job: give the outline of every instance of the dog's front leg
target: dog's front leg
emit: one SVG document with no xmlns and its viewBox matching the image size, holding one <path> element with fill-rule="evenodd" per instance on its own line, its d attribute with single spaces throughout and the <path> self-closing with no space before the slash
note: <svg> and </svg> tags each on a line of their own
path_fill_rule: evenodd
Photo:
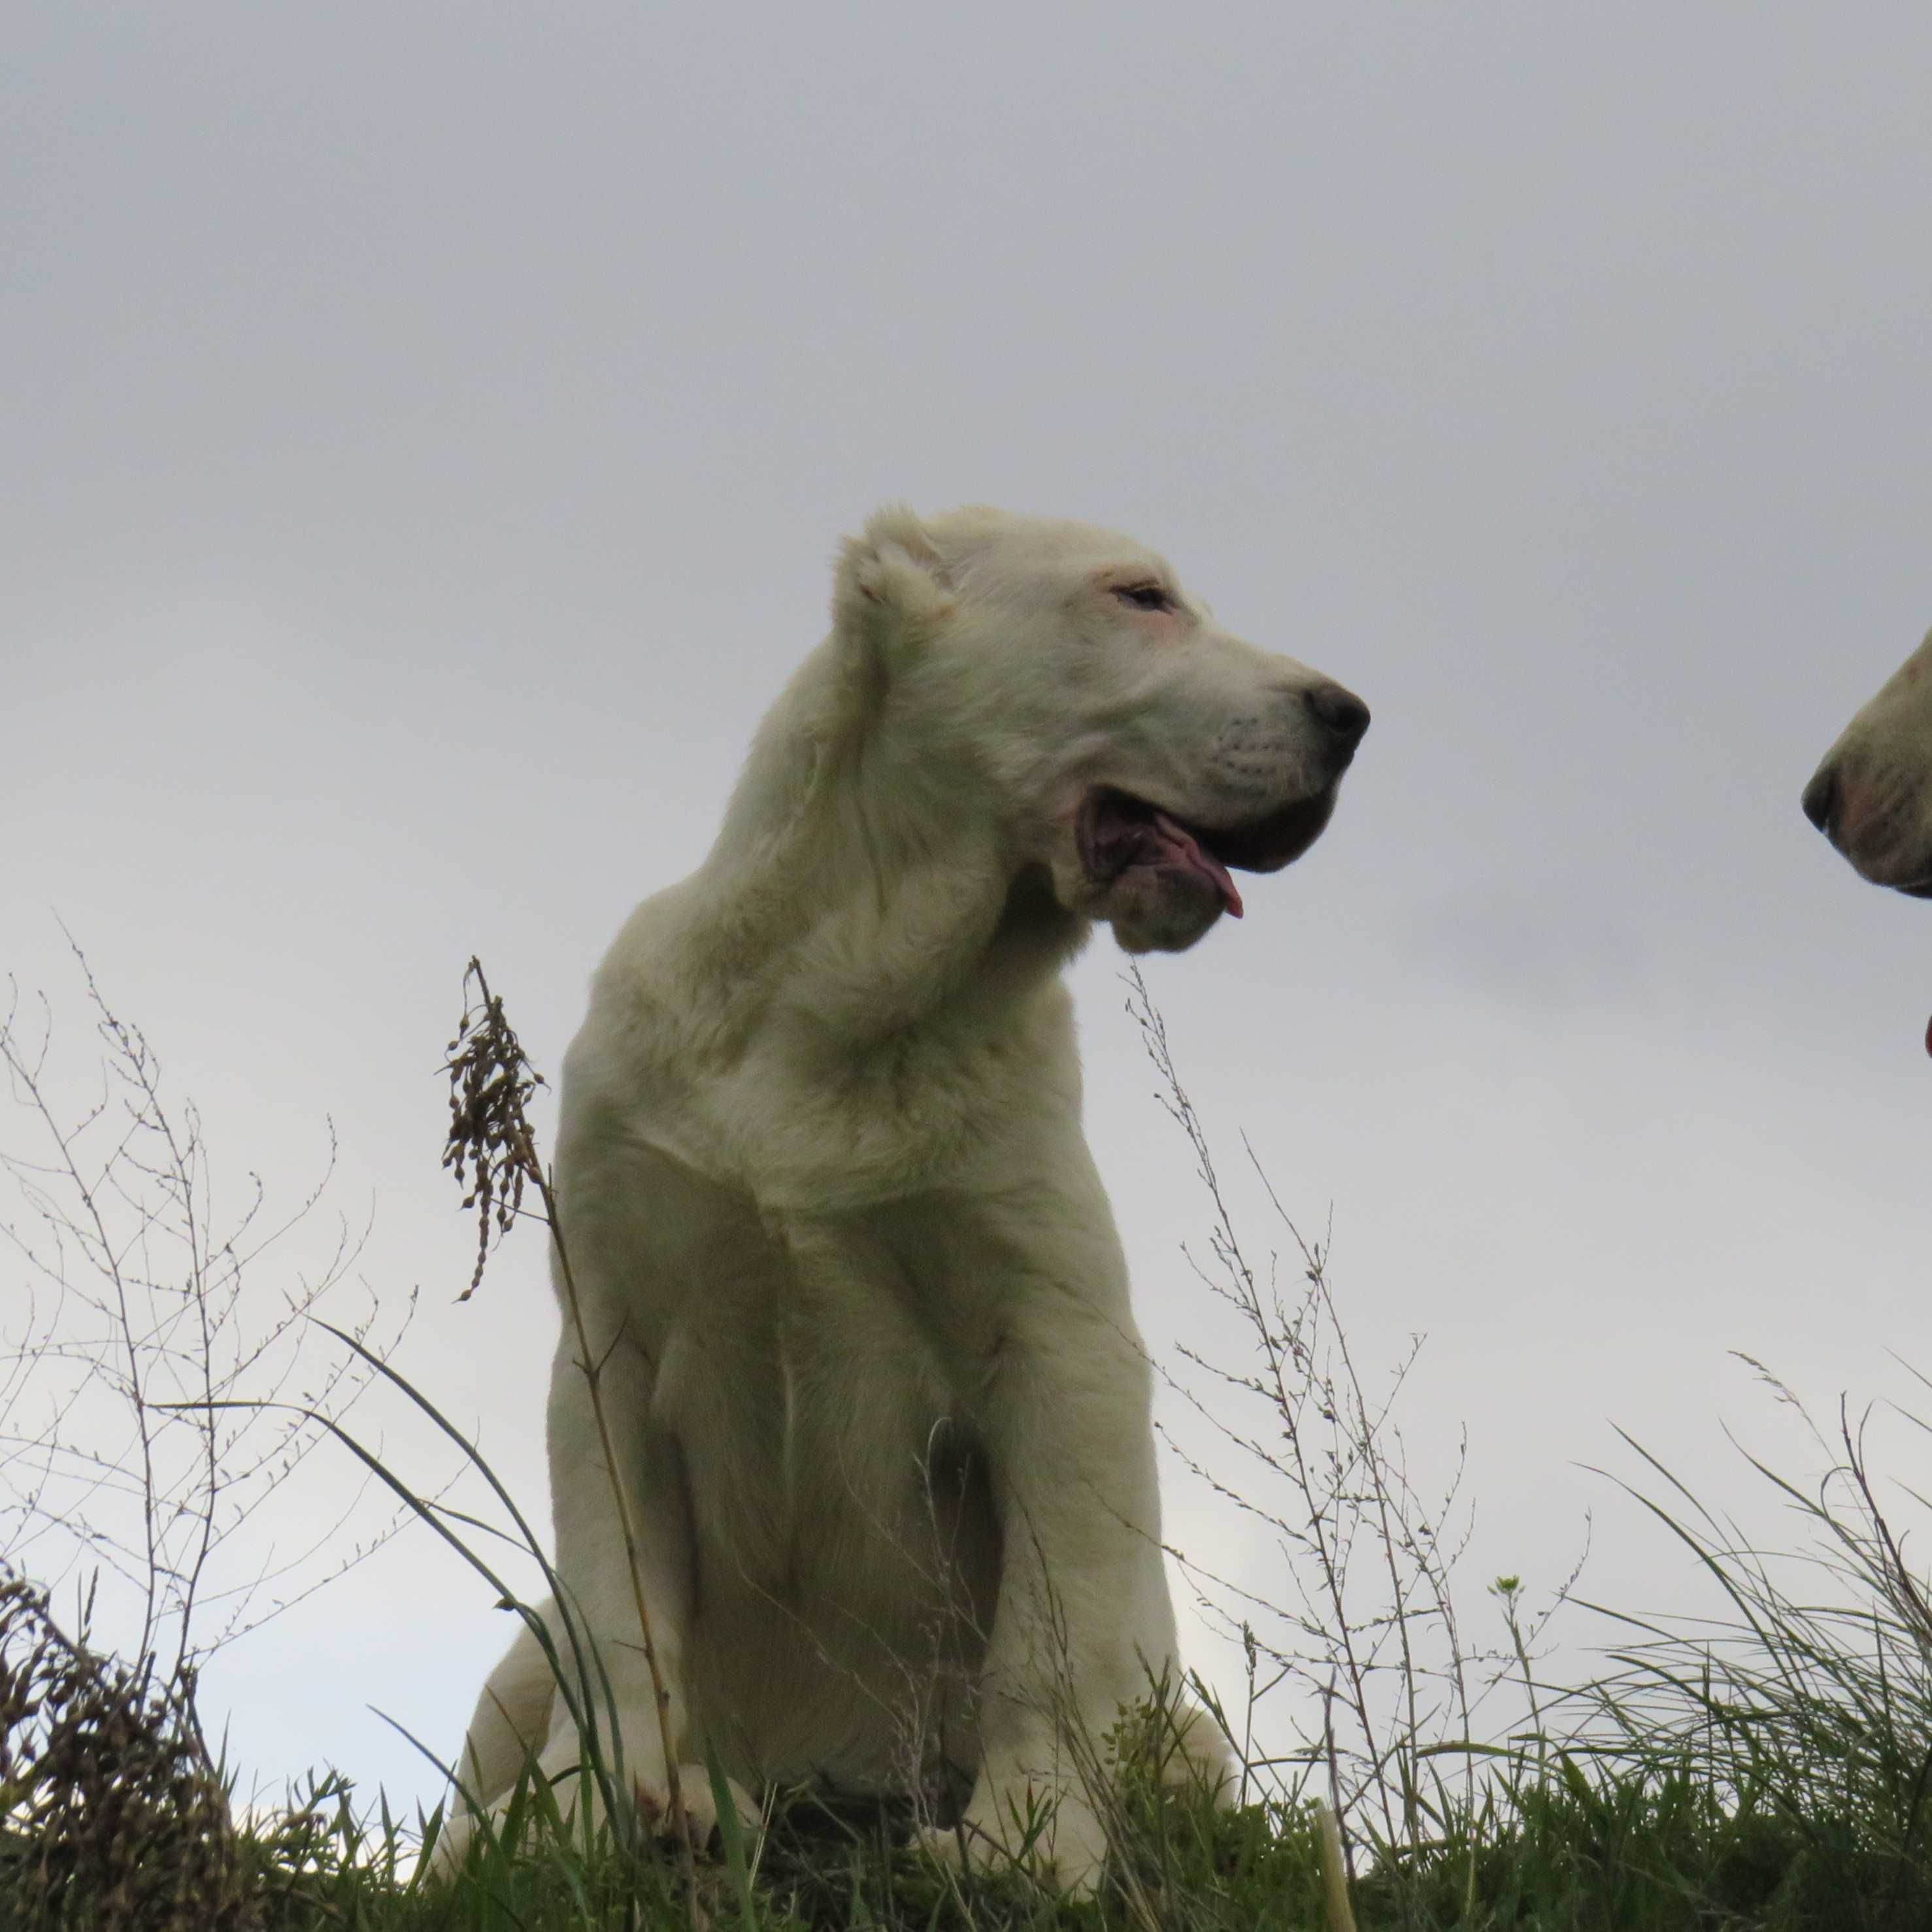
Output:
<svg viewBox="0 0 1932 1932">
<path fill-rule="evenodd" d="M 556 1630 L 561 1668 L 569 1676 L 576 1713 L 560 1697 L 539 1767 L 553 1781 L 566 1812 L 574 1808 L 577 1787 L 593 1788 L 592 1735 L 601 1761 L 614 1778 L 620 1772 L 646 1824 L 668 1820 L 671 1796 L 664 1738 L 680 1752 L 688 1723 L 682 1667 L 692 1563 L 682 1484 L 666 1468 L 667 1446 L 651 1439 L 651 1373 L 617 1325 L 587 1310 L 584 1338 L 567 1307 L 551 1381 L 548 1419 L 557 1582 L 569 1614 L 570 1634 Z M 693 1832 L 706 1834 L 715 1816 L 707 1779 L 701 1767 L 682 1767 L 678 1796 Z M 583 1360 L 583 1340 L 589 1340 L 598 1366 L 595 1394 Z"/>
<path fill-rule="evenodd" d="M 1014 1850 L 1035 1821 L 1052 1814 L 1038 1838 L 1060 1882 L 1090 1890 L 1106 1852 L 1098 1780 L 1106 1733 L 1121 1712 L 1176 1670 L 1174 1622 L 1162 1563 L 1150 1405 L 1150 1371 L 1122 1305 L 1118 1316 L 1048 1289 L 1007 1329 L 994 1366 L 982 1424 L 1000 1524 L 1003 1573 L 982 1680 L 982 1765 L 965 1818 L 969 1835 Z"/>
</svg>

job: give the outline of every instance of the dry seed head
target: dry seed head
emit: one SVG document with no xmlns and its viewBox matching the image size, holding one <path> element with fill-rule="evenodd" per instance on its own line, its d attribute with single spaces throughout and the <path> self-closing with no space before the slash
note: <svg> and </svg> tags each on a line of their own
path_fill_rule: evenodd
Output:
<svg viewBox="0 0 1932 1932">
<path fill-rule="evenodd" d="M 446 1066 L 450 1080 L 450 1124 L 442 1165 L 453 1170 L 458 1185 L 468 1184 L 461 1207 L 478 1211 L 478 1251 L 472 1281 L 460 1299 L 466 1300 L 480 1283 L 490 1250 L 493 1220 L 497 1240 L 507 1232 L 520 1210 L 526 1182 L 543 1183 L 526 1113 L 529 1098 L 545 1082 L 529 1061 L 497 997 L 490 993 L 479 960 L 472 956 L 464 975 L 465 1008 L 457 1036 L 448 1045 Z"/>
</svg>

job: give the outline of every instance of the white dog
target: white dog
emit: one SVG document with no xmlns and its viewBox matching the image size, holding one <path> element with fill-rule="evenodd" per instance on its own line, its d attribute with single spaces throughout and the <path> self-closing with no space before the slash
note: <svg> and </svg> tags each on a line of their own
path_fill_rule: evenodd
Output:
<svg viewBox="0 0 1932 1932">
<path fill-rule="evenodd" d="M 1099 920 L 1130 952 L 1188 947 L 1242 901 L 1230 868 L 1272 872 L 1300 856 L 1323 830 L 1369 713 L 1325 676 L 1221 631 L 1155 554 L 1108 531 L 973 508 L 926 520 L 894 507 L 842 549 L 828 638 L 806 660 L 760 728 L 714 848 L 697 872 L 638 908 L 602 964 L 564 1070 L 556 1168 L 562 1227 L 602 1382 L 616 1463 L 641 1528 L 643 1581 L 686 1800 L 708 1824 L 707 1754 L 746 1785 L 824 1777 L 868 1790 L 929 1790 L 949 1766 L 970 1790 L 967 1832 L 1012 1846 L 1029 1816 L 1053 1811 L 1041 1844 L 1063 1884 L 1092 1886 L 1105 1835 L 1067 1748 L 1178 1671 L 1174 1618 L 1163 1568 L 1150 1384 L 1110 1208 L 1083 1139 L 1072 1011 L 1059 974 Z M 616 1505 L 568 1320 L 550 1383 L 549 1439 L 558 1577 L 602 1651 L 627 1771 L 647 1812 L 664 1804 L 668 1772 Z M 465 1748 L 469 1795 L 499 1802 L 530 1754 L 553 1779 L 577 1768 L 580 1742 L 527 1633 L 492 1674 Z M 1198 1712 L 1182 1722 L 1196 1772 L 1222 1772 L 1226 1747 Z"/>
<path fill-rule="evenodd" d="M 1803 795 L 1804 813 L 1866 880 L 1915 896 L 1932 897 L 1932 633 L 1852 720 L 1819 766 Z"/>
</svg>

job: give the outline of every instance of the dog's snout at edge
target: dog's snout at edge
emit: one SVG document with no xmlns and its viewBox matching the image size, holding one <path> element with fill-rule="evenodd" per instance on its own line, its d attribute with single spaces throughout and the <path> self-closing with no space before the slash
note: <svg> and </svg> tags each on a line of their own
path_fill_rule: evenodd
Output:
<svg viewBox="0 0 1932 1932">
<path fill-rule="evenodd" d="M 1835 761 L 1827 759 L 1807 784 L 1801 802 L 1805 817 L 1818 831 L 1828 837 L 1832 836 L 1832 820 L 1838 796 L 1838 780 Z"/>
</svg>

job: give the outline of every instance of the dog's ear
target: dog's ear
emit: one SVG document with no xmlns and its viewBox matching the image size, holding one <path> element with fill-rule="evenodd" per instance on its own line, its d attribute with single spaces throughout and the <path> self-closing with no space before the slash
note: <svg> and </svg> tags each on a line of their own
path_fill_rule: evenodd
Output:
<svg viewBox="0 0 1932 1932">
<path fill-rule="evenodd" d="M 863 658 L 875 676 L 885 677 L 946 623 L 955 608 L 954 593 L 944 560 L 928 530 L 908 506 L 892 503 L 875 512 L 860 535 L 843 542 L 838 560 L 832 602 L 834 628 Z"/>
</svg>

